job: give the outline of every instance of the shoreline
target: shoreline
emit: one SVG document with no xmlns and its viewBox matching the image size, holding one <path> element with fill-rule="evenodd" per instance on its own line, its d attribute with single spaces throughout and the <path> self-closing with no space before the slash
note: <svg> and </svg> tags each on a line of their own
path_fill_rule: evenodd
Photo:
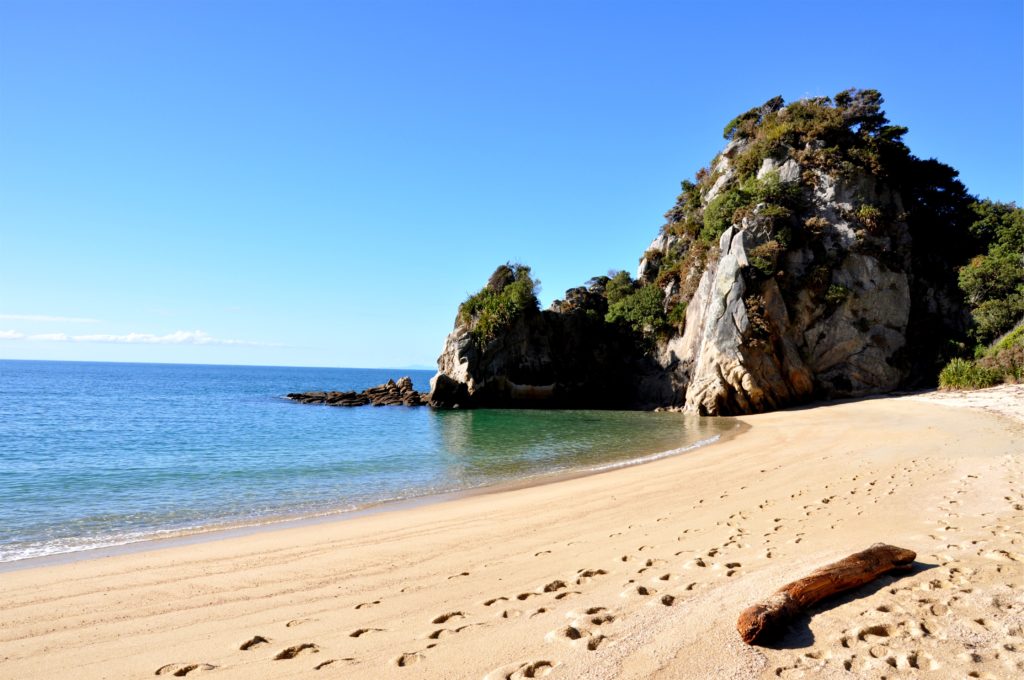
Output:
<svg viewBox="0 0 1024 680">
<path fill-rule="evenodd" d="M 317 514 L 272 516 L 237 523 L 192 529 L 166 530 L 166 534 L 154 534 L 119 543 L 4 561 L 0 561 L 0 574 L 118 556 L 185 546 L 247 536 L 257 533 L 337 522 L 355 520 L 375 514 L 415 509 L 427 505 L 455 501 L 459 499 L 551 484 L 572 479 L 608 473 L 626 467 L 640 466 L 731 440 L 749 429 L 748 425 L 732 418 L 718 418 L 718 420 L 733 420 L 733 425 L 729 430 L 678 448 L 599 465 L 595 467 L 551 472 L 455 490 L 378 501 L 347 509 L 327 510 Z"/>
<path fill-rule="evenodd" d="M 527 488 L 498 491 L 343 521 L 257 532 L 245 536 L 6 573 L 0 596 L 0 678 L 195 676 L 243 679 L 315 677 L 398 678 L 765 678 L 902 676 L 932 669 L 936 676 L 1012 677 L 1024 669 L 1024 644 L 1024 627 L 1024 532 L 1020 508 L 1024 508 L 1024 420 L 943 405 L 940 399 L 918 395 L 838 403 L 737 419 L 752 426 L 743 436 L 653 462 Z M 775 647 L 747 647 L 734 631 L 738 612 L 789 580 L 880 540 L 911 549 L 919 555 L 910 575 L 893 575 L 815 608 Z M 1016 408 L 1024 403 L 1021 392 L 998 391 L 989 398 L 1010 394 Z"/>
</svg>

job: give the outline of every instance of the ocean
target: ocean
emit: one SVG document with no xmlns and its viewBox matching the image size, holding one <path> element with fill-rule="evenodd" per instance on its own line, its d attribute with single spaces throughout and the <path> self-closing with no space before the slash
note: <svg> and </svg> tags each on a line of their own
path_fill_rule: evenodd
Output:
<svg viewBox="0 0 1024 680">
<path fill-rule="evenodd" d="M 405 370 L 28 361 L 0 361 L 0 562 L 83 551 L 169 536 L 351 511 L 385 503 L 562 474 L 597 471 L 676 454 L 715 441 L 731 422 L 669 413 L 601 411 L 476 410 L 435 411 L 427 407 L 336 407 L 296 404 L 283 397 L 290 392 L 321 390 L 361 390 L 408 374 L 417 390 L 428 391 L 432 371 Z"/>
</svg>

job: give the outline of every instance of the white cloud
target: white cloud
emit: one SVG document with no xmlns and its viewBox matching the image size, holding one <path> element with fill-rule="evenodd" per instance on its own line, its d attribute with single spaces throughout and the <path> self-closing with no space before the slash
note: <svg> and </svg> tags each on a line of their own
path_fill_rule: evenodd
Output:
<svg viewBox="0 0 1024 680">
<path fill-rule="evenodd" d="M 0 314 L 0 320 L 24 321 L 45 322 L 82 323 L 98 323 L 98 319 L 75 317 L 51 316 L 43 315 Z"/>
<path fill-rule="evenodd" d="M 96 342 L 130 344 L 177 344 L 210 345 L 260 346 L 266 344 L 241 340 L 215 338 L 200 330 L 190 331 L 183 331 L 179 330 L 165 335 L 157 335 L 146 333 L 132 333 L 120 335 L 97 334 L 72 336 L 72 340 L 79 342 Z"/>
<path fill-rule="evenodd" d="M 21 339 L 56 342 L 68 342 L 132 344 L 196 345 L 262 346 L 266 347 L 281 346 L 275 344 L 229 339 L 214 338 L 202 330 L 186 331 L 177 331 L 163 335 L 144 333 L 130 333 L 121 335 L 105 334 L 70 335 L 63 333 L 50 333 L 29 335 L 13 330 L 11 331 L 0 331 L 0 339 L 16 340 Z"/>
</svg>

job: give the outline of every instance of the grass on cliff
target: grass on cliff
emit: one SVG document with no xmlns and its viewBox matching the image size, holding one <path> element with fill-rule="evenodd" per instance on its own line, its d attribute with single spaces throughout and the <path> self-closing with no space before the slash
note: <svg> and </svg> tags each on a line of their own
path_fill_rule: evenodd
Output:
<svg viewBox="0 0 1024 680">
<path fill-rule="evenodd" d="M 483 342 L 490 342 L 502 331 L 508 328 L 517 317 L 527 311 L 538 309 L 539 303 L 536 293 L 539 289 L 540 282 L 532 279 L 530 267 L 516 263 L 508 263 L 498 267 L 491 276 L 487 284 L 477 293 L 469 296 L 460 306 L 458 316 L 459 322 L 467 326 L 474 337 Z"/>
</svg>

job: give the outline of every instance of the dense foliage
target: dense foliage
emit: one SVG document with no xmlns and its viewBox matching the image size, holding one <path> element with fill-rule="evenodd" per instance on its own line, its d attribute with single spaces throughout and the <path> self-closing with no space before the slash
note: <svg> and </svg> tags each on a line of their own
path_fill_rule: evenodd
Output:
<svg viewBox="0 0 1024 680">
<path fill-rule="evenodd" d="M 605 320 L 611 323 L 623 323 L 629 325 L 633 330 L 644 333 L 650 333 L 660 330 L 666 325 L 667 321 L 663 306 L 663 292 L 659 287 L 653 284 L 648 284 L 637 288 L 612 303 L 609 297 L 610 306 Z"/>
<path fill-rule="evenodd" d="M 975 325 L 973 335 L 978 342 L 986 344 L 1008 331 L 1024 318 L 1024 210 L 1012 204 L 998 203 L 986 200 L 971 206 L 978 218 L 971 228 L 973 234 L 987 244 L 987 251 L 971 260 L 959 273 L 959 283 L 967 297 Z"/>
<path fill-rule="evenodd" d="M 539 282 L 532 279 L 530 267 L 516 263 L 508 263 L 498 267 L 484 287 L 479 292 L 468 297 L 459 308 L 459 321 L 469 327 L 471 333 L 479 340 L 486 342 L 495 338 L 497 334 L 508 327 L 518 315 L 530 310 L 537 310 L 539 302 L 535 294 L 539 288 Z"/>
<path fill-rule="evenodd" d="M 985 387 L 1001 382 L 1024 382 L 1024 210 L 1013 205 L 985 200 L 971 205 L 975 218 L 970 231 L 986 248 L 959 270 L 959 282 L 968 302 L 973 322 L 972 337 L 977 344 L 974 351 L 975 359 L 958 358 L 949 363 L 940 374 L 940 385 L 945 388 L 962 389 Z"/>
</svg>

